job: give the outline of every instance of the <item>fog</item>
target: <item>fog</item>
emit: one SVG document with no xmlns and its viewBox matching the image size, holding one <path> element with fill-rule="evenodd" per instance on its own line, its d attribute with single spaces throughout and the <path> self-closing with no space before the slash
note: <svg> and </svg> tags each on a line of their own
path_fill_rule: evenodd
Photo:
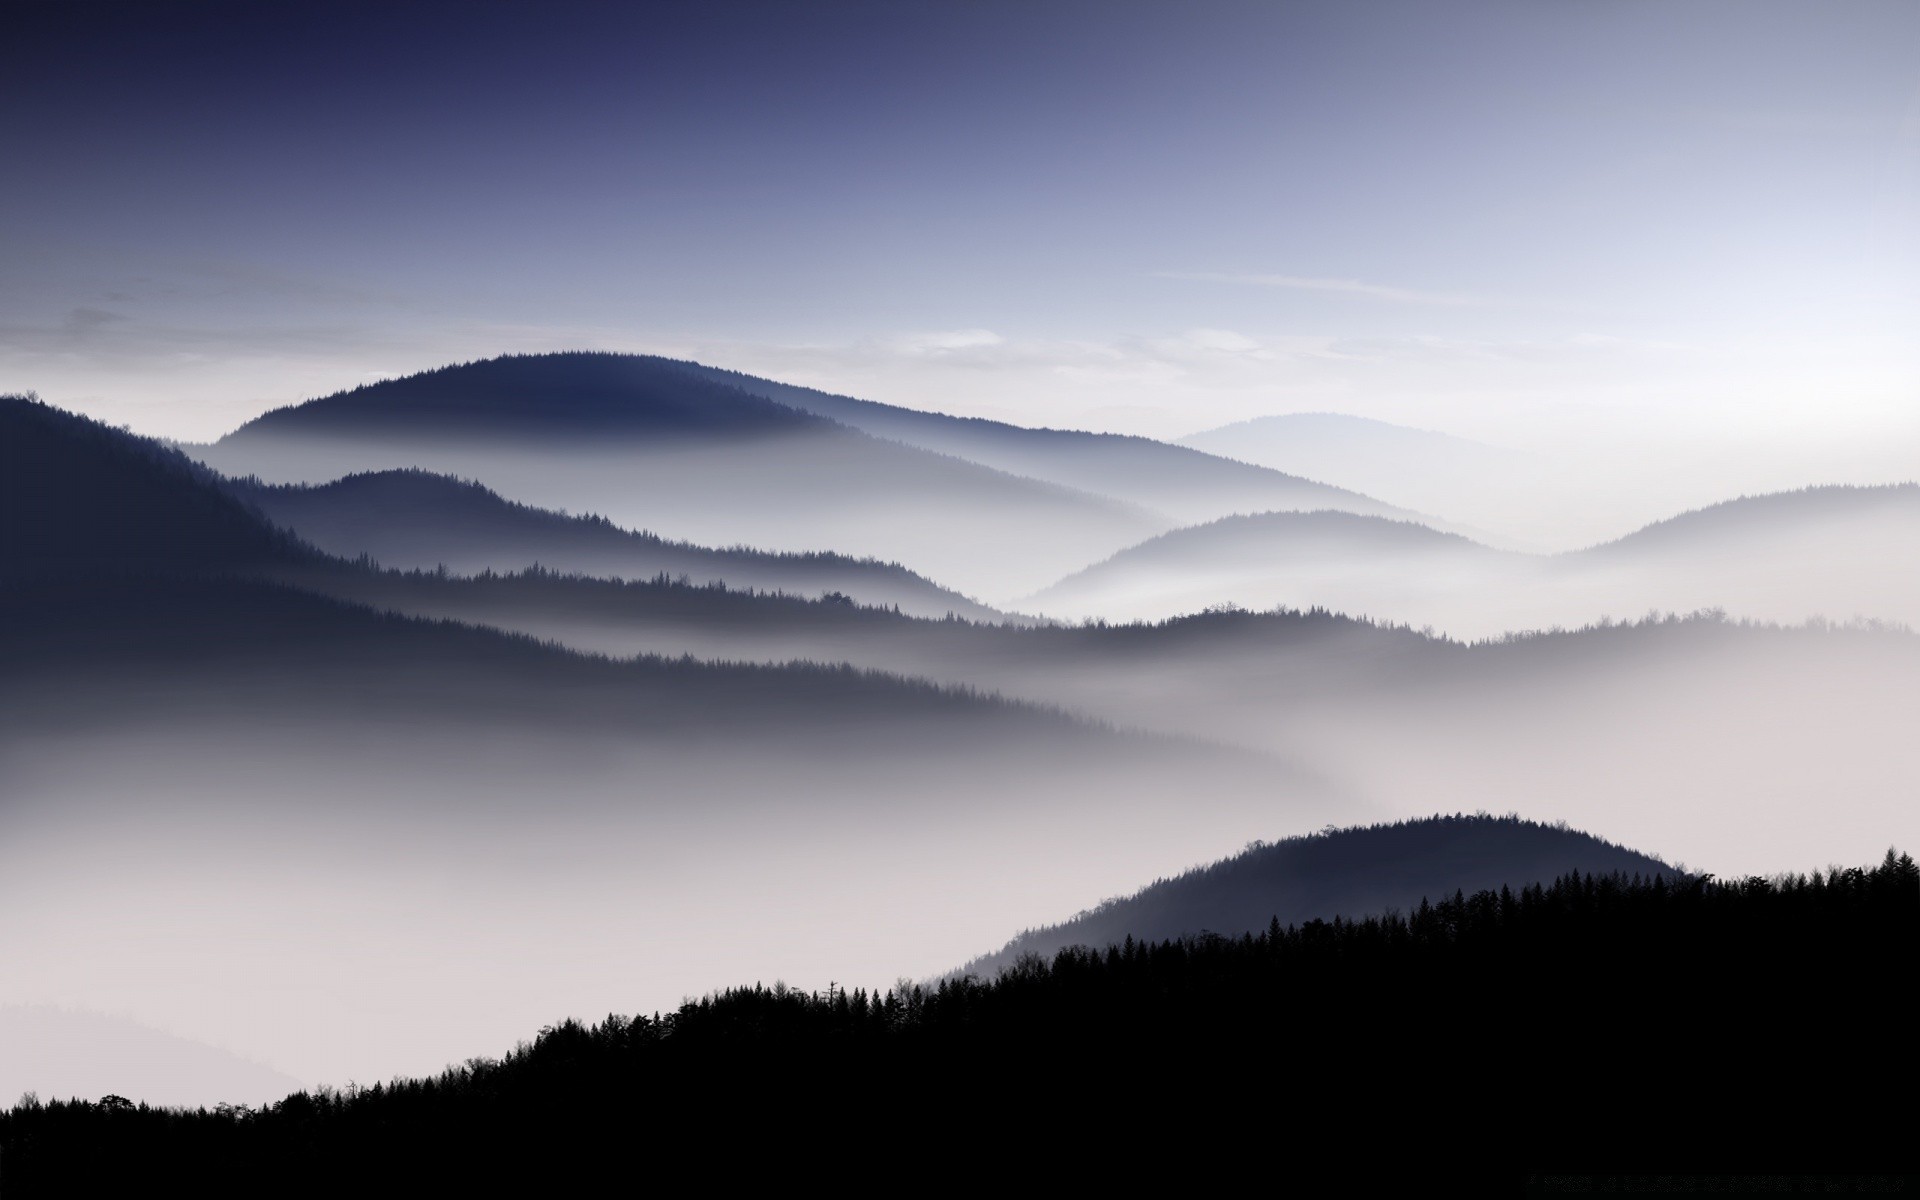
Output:
<svg viewBox="0 0 1920 1200">
<path fill-rule="evenodd" d="M 1920 637 L 1871 623 L 1783 628 L 1738 619 L 1913 618 L 1917 488 L 1825 489 L 1739 499 L 1571 554 L 1528 555 L 1406 520 L 1343 512 L 1266 512 L 1177 529 L 1159 511 L 831 426 L 717 437 L 411 439 L 255 433 L 194 452 L 223 469 L 320 484 L 350 471 L 410 468 L 481 480 L 498 495 L 418 474 L 293 493 L 222 479 L 134 438 L 28 402 L 0 402 L 5 577 L 0 586 L 0 1003 L 108 1016 L 99 1054 L 22 1056 L 0 1037 L 0 1087 L 203 1102 L 256 1100 L 280 1082 L 360 1084 L 502 1051 L 558 1018 L 671 1008 L 686 996 L 753 981 L 876 987 L 939 974 L 1109 897 L 1263 839 L 1431 812 L 1518 812 L 1724 876 L 1859 863 L 1920 840 L 1910 789 L 1920 758 L 1907 725 L 1920 706 Z M 1117 481 L 1107 442 L 1055 456 L 993 432 L 995 454 Z M 1039 615 L 944 617 L 956 592 L 989 597 L 1039 591 Z M 1732 615 L 1616 622 L 1598 618 L 1706 605 Z M 514 507 L 506 501 L 606 514 L 609 524 Z M 1206 498 L 1220 475 L 1203 473 L 1167 492 Z M 777 558 L 766 550 L 834 551 L 845 558 Z"/>
<path fill-rule="evenodd" d="M 1341 513 L 1279 513 L 1233 518 L 1164 535 L 1083 570 L 1018 603 L 1022 608 L 1062 619 L 1157 620 L 1214 606 L 1325 608 L 1477 640 L 1519 630 L 1580 626 L 1603 619 L 1711 609 L 1758 621 L 1796 623 L 1815 618 L 1920 624 L 1920 487 L 1909 484 L 1878 488 L 1823 488 L 1744 499 L 1673 517 L 1613 542 L 1575 552 L 1546 556 L 1503 551 L 1415 525 Z"/>
<path fill-rule="evenodd" d="M 337 586 L 380 606 L 484 622 L 596 652 L 687 654 L 719 660 L 841 662 L 969 686 L 1080 712 L 1125 726 L 1224 743 L 1285 759 L 1336 785 L 1339 794 L 1397 814 L 1486 810 L 1573 821 L 1582 828 L 1720 872 L 1789 870 L 1879 855 L 1886 843 L 1920 834 L 1904 784 L 1920 766 L 1904 726 L 1920 701 L 1920 637 L 1893 629 L 1748 627 L 1723 618 L 1664 619 L 1470 645 L 1331 616 L 1216 613 L 1155 626 L 1028 628 L 916 620 L 884 612 L 662 585 L 620 589 L 556 579 L 468 584 L 386 576 Z"/>
<path fill-rule="evenodd" d="M 326 483 L 353 472 L 413 467 L 479 481 L 511 500 L 548 509 L 605 516 L 619 526 L 710 547 L 745 545 L 764 551 L 825 551 L 902 563 L 942 585 L 988 603 L 1031 592 L 1055 580 L 1064 565 L 1093 561 L 1176 524 L 1140 508 L 873 439 L 803 434 L 719 445 L 687 444 L 666 449 L 586 443 L 507 446 L 489 443 L 414 445 L 332 438 L 281 439 L 258 436 L 243 444 L 185 448 L 215 469 L 281 483 Z"/>
<path fill-rule="evenodd" d="M 688 995 L 752 979 L 879 986 L 944 970 L 1027 925 L 1276 831 L 1301 832 L 1364 810 L 1272 760 L 1108 733 L 1028 710 L 973 726 L 964 711 L 941 717 L 666 719 L 656 726 L 434 715 L 372 680 L 274 696 L 251 680 L 200 671 L 198 683 L 114 680 L 116 695 L 51 695 L 9 713 L 0 863 L 5 999 L 105 1010 L 246 1054 L 304 1081 L 365 1082 L 503 1050 L 561 1015 L 670 1008 Z M 32 1084 L 46 1095 L 99 1077 L 57 1070 Z"/>
</svg>

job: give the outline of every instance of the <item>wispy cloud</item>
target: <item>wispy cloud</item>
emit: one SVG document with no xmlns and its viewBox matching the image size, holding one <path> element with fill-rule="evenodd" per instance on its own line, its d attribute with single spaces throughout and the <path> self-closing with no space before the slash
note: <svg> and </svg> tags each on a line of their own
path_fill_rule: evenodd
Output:
<svg viewBox="0 0 1920 1200">
<path fill-rule="evenodd" d="M 1465 294 L 1432 292 L 1348 279 L 1272 274 L 1230 272 L 1155 272 L 1158 278 L 1358 295 L 1397 303 L 1438 306 L 1475 306 L 1487 303 L 1483 299 Z"/>
</svg>

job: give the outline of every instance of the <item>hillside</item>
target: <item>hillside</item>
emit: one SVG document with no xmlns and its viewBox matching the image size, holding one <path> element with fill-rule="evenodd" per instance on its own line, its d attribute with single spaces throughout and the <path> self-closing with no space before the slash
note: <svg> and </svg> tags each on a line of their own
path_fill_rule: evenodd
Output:
<svg viewBox="0 0 1920 1200">
<path fill-rule="evenodd" d="M 203 467 L 150 441 L 73 415 L 26 397 L 0 396 L 0 579 L 18 581 L 39 576 L 191 571 L 284 565 L 305 560 L 307 553 L 291 538 L 265 524 L 243 504 L 224 494 Z"/>
<path fill-rule="evenodd" d="M 1368 1191 L 1508 1193 L 1560 1162 L 1599 1162 L 1623 1172 L 1747 1171 L 1900 1170 L 1882 1159 L 1905 1139 L 1907 1108 L 1881 1086 L 1910 1040 L 1904 990 L 1859 968 L 1899 957 L 1920 933 L 1920 871 L 1890 850 L 1877 867 L 1727 882 L 1573 875 L 1521 889 L 1426 897 L 1396 916 L 1272 926 L 1253 935 L 1146 942 L 1031 959 L 998 977 L 892 989 L 737 986 L 656 1014 L 553 1023 L 501 1058 L 473 1058 L 432 1075 L 293 1095 L 257 1111 L 175 1112 L 81 1099 L 18 1105 L 0 1116 L 10 1184 L 36 1193 L 192 1183 L 199 1194 L 253 1193 L 269 1177 L 280 1194 L 332 1195 L 372 1178 L 402 1190 L 582 1190 L 634 1165 L 634 1130 L 644 1130 L 647 1170 L 711 1170 L 714 1129 L 755 1149 L 723 1169 L 738 1185 L 779 1188 L 798 1174 L 828 1173 L 872 1187 L 926 1162 L 957 1161 L 1010 1129 L 1039 1130 L 1064 1145 L 1097 1148 L 1113 1136 L 1190 1148 L 1264 1144 L 1283 1118 L 1286 1151 L 1262 1169 L 1273 1183 L 1319 1189 L 1330 1175 L 1363 1179 Z M 1092 1151 L 1038 1157 L 1023 1176 L 1044 1186 L 1214 1188 L 1244 1182 L 1246 1165 L 1233 1153 L 1129 1154 Z M 1415 1102 L 1381 1154 L 1382 1126 L 1354 1116 L 1444 1080 L 1444 1101 Z M 1819 1053 L 1755 1053 L 1753 1028 L 1819 1028 Z M 1582 1067 L 1579 1080 L 1537 1096 L 1514 1088 L 1548 1063 Z M 1707 1082 L 1715 1121 L 1647 1120 L 1647 1111 L 1698 1111 Z M 774 1099 L 804 1084 L 806 1101 Z M 863 1148 L 849 1159 L 850 1124 Z"/>
<path fill-rule="evenodd" d="M 1532 560 L 1415 523 L 1336 511 L 1241 514 L 1156 536 L 1068 576 L 1021 602 L 1028 609 L 1060 618 L 1159 619 L 1229 603 L 1258 609 L 1318 607 L 1417 625 L 1438 624 L 1450 630 L 1463 619 L 1504 630 L 1526 624 L 1500 624 L 1509 608 L 1497 591 L 1533 566 Z"/>
<path fill-rule="evenodd" d="M 1306 473 L 1289 474 L 1195 449 L 1134 436 L 1024 426 L 899 407 L 782 383 L 694 363 L 675 364 L 695 377 L 731 386 L 799 410 L 919 448 L 964 459 L 1013 474 L 1038 479 L 1150 508 L 1183 525 L 1236 512 L 1288 509 L 1330 509 L 1383 515 L 1410 516 L 1359 492 L 1321 482 L 1322 476 Z"/>
<path fill-rule="evenodd" d="M 1310 828 L 1346 810 L 1302 772 L 1264 756 L 1111 729 L 1056 709 L 824 662 L 766 666 L 585 655 L 533 638 L 352 601 L 354 587 L 485 590 L 502 582 L 381 573 L 290 542 L 198 468 L 79 417 L 29 406 L 0 412 L 0 445 L 30 422 L 62 471 L 42 496 L 25 473 L 0 480 L 9 510 L 55 514 L 65 557 L 0 581 L 0 907 L 21 916 L 0 929 L 10 995 L 108 1009 L 195 1040 L 218 1042 L 300 1078 L 362 1078 L 459 1060 L 557 1007 L 617 994 L 660 1007 L 753 970 L 824 970 L 845 978 L 937 969 L 1004 928 L 1263 828 Z M 138 499 L 151 551 L 123 560 L 89 540 L 92 529 L 113 549 L 119 508 L 93 523 L 66 519 L 65 491 L 77 479 Z M 526 584 L 538 610 L 649 585 L 538 576 Z M 746 595 L 753 604 L 899 623 L 912 618 L 835 602 Z M 660 584 L 659 595 L 699 603 L 706 589 Z M 984 901 L 964 885 L 985 876 L 1003 881 Z M 1200 790 L 1172 811 L 1167 796 Z"/>
<path fill-rule="evenodd" d="M 775 554 L 741 548 L 713 549 L 620 528 L 602 518 L 565 515 L 510 502 L 481 485 L 415 470 L 356 474 L 320 486 L 269 485 L 237 480 L 230 487 L 254 508 L 328 554 L 350 559 L 365 554 L 389 568 L 432 570 L 441 567 L 455 574 L 504 573 L 539 566 L 552 571 L 631 580 L 668 576 L 697 584 L 724 583 L 733 588 L 818 597 L 833 592 L 862 603 L 933 617 L 995 618 L 998 613 L 890 563 L 853 559 L 833 553 Z"/>
<path fill-rule="evenodd" d="M 269 411 L 222 438 L 222 446 L 237 446 L 285 436 L 416 440 L 430 444 L 449 439 L 533 438 L 572 441 L 612 438 L 644 441 L 688 439 L 731 440 L 833 432 L 832 424 L 736 388 L 704 381 L 684 372 L 662 371 L 638 357 L 601 354 L 561 354 L 540 356 L 510 356 L 440 368 Z"/>
<path fill-rule="evenodd" d="M 1128 940 L 1158 942 L 1209 933 L 1229 937 L 1264 931 L 1272 920 L 1286 926 L 1339 917 L 1353 919 L 1412 909 L 1424 898 L 1523 888 L 1571 874 L 1684 877 L 1666 862 L 1565 827 L 1484 815 L 1443 817 L 1326 832 L 1251 846 L 1241 854 L 1155 883 L 1130 896 L 1109 900 L 1061 924 L 1025 931 L 998 951 L 973 960 L 961 970 L 988 979 L 1030 953 L 1046 958 L 1071 945 L 1099 949 Z"/>
<path fill-rule="evenodd" d="M 1341 513 L 1278 513 L 1232 518 L 1158 535 L 1083 569 L 1019 603 L 1027 609 L 1058 618 L 1155 619 L 1223 604 L 1251 607 L 1322 607 L 1479 638 L 1644 614 L 1717 609 L 1737 617 L 1774 622 L 1866 619 L 1920 625 L 1920 578 L 1909 564 L 1920 560 L 1920 484 L 1878 487 L 1823 487 L 1737 499 L 1662 521 L 1600 546 L 1550 556 L 1507 552 L 1421 526 Z"/>
<path fill-rule="evenodd" d="M 492 359 L 371 385 L 271 413 L 191 453 L 222 473 L 278 483 L 325 483 L 355 473 L 416 469 L 476 481 L 509 500 L 545 509 L 599 514 L 622 527 L 701 545 L 800 553 L 826 552 L 899 563 L 943 586 L 989 601 L 1030 591 L 1069 569 L 1175 524 L 1137 505 L 1023 477 L 881 438 L 691 375 L 677 364 L 634 356 L 574 353 Z"/>
</svg>

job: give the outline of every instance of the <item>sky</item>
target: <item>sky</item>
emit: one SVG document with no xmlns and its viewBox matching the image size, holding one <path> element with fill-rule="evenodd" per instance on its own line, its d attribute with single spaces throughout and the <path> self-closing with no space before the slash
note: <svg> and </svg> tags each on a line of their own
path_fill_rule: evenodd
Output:
<svg viewBox="0 0 1920 1200">
<path fill-rule="evenodd" d="M 268 408 L 382 377 L 504 352 L 581 348 L 660 352 L 889 402 L 1017 421 L 1173 436 L 1269 412 L 1347 411 L 1509 444 L 1764 443 L 1784 455 L 1820 445 L 1805 471 L 1916 474 L 1901 455 L 1920 447 L 1920 4 L 1651 0 L 1143 4 L 968 0 L 945 3 L 210 3 L 7 0 L 0 12 L 0 323 L 0 386 L 169 438 L 209 439 Z"/>
</svg>

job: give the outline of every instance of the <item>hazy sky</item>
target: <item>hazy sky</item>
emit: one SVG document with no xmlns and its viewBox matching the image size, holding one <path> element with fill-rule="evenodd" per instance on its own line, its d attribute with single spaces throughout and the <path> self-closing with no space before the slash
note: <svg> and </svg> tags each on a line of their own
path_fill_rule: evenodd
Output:
<svg viewBox="0 0 1920 1200">
<path fill-rule="evenodd" d="M 9 3 L 0 24 L 0 384 L 158 434 L 207 438 L 268 407 L 380 376 L 511 350 L 591 347 L 659 351 L 918 407 L 1171 435 L 1265 412 L 1336 409 L 1509 441 L 1586 432 L 1620 438 L 1741 432 L 1879 441 L 1920 421 L 1920 5 L 1607 0 L 1443 3 L 706 3 Z"/>
</svg>

